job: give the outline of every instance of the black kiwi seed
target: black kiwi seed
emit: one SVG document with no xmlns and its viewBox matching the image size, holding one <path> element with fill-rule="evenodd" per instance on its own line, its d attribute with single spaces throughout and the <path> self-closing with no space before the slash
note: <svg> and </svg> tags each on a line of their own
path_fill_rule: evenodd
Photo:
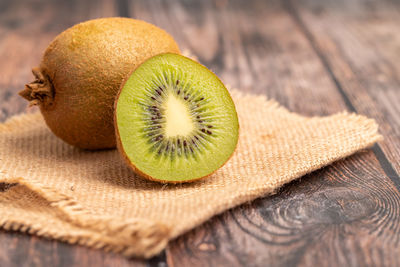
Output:
<svg viewBox="0 0 400 267">
<path fill-rule="evenodd" d="M 151 98 L 152 100 L 156 100 L 156 99 L 153 95 Z"/>
<path fill-rule="evenodd" d="M 213 133 L 211 131 L 207 130 L 207 132 L 206 130 L 207 134 L 211 135 Z"/>
<path fill-rule="evenodd" d="M 206 131 L 204 128 L 200 130 L 203 132 L 204 134 Z"/>
<path fill-rule="evenodd" d="M 187 144 L 186 139 L 185 141 L 184 139 L 183 144 L 186 148 Z"/>
<path fill-rule="evenodd" d="M 200 118 L 199 114 L 198 116 L 196 116 L 197 119 L 201 119 Z"/>
<path fill-rule="evenodd" d="M 181 81 L 177 80 L 176 83 L 176 85 L 179 85 L 179 82 Z"/>
<path fill-rule="evenodd" d="M 188 100 L 188 96 L 185 96 L 184 99 L 187 100 Z"/>
<path fill-rule="evenodd" d="M 177 141 L 178 147 L 180 144 L 180 139 L 178 139 Z"/>
<path fill-rule="evenodd" d="M 177 93 L 179 95 L 181 91 L 180 92 L 180 88 Z"/>
<path fill-rule="evenodd" d="M 214 127 L 211 125 L 206 126 L 209 128 L 210 128 Z"/>
</svg>

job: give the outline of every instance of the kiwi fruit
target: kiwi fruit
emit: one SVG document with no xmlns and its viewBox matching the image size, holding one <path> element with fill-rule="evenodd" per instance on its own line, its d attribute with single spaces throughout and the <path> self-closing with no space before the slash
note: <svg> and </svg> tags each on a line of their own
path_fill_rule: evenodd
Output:
<svg viewBox="0 0 400 267">
<path fill-rule="evenodd" d="M 235 107 L 228 91 L 216 75 L 202 65 L 186 57 L 175 54 L 167 53 L 152 57 L 143 63 L 129 76 L 116 97 L 115 106 L 115 125 L 117 140 L 117 147 L 131 168 L 141 176 L 151 180 L 176 183 L 196 180 L 208 176 L 221 167 L 232 156 L 238 141 L 239 124 Z"/>
<path fill-rule="evenodd" d="M 39 66 L 32 70 L 36 80 L 26 85 L 20 95 L 29 101 L 31 105 L 38 105 L 47 124 L 54 134 L 70 144 L 85 149 L 102 149 L 115 147 L 116 141 L 113 120 L 113 104 L 121 84 L 125 77 L 145 60 L 155 55 L 168 52 L 179 53 L 178 45 L 167 32 L 151 24 L 138 20 L 126 18 L 103 18 L 88 21 L 75 25 L 58 35 L 51 43 L 46 50 Z"/>
</svg>

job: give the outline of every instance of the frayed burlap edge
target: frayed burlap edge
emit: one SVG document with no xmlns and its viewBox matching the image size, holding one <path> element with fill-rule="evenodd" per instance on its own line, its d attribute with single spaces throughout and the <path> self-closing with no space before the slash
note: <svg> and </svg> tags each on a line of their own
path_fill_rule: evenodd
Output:
<svg viewBox="0 0 400 267">
<path fill-rule="evenodd" d="M 94 218 L 72 198 L 36 181 L 27 181 L 22 178 L 0 178 L 0 182 L 17 186 L 23 186 L 46 200 L 50 206 L 56 209 L 57 217 L 63 221 L 78 227 L 86 229 L 90 231 L 90 235 L 77 237 L 75 236 L 71 237 L 60 235 L 58 231 L 53 231 L 49 228 L 43 228 L 43 225 L 25 225 L 23 221 L 12 220 L 5 218 L 0 218 L 0 228 L 7 230 L 18 231 L 45 237 L 51 239 L 57 239 L 72 244 L 79 244 L 98 249 L 120 253 L 127 257 L 134 256 L 148 258 L 158 253 L 165 248 L 170 236 L 170 231 L 165 225 L 142 220 L 133 219 L 122 223 L 117 222 L 112 218 L 100 217 L 102 218 Z"/>
</svg>

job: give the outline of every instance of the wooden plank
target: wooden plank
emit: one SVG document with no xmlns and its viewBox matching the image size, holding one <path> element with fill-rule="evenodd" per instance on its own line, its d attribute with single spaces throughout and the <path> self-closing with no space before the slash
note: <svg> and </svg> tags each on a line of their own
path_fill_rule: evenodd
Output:
<svg viewBox="0 0 400 267">
<path fill-rule="evenodd" d="M 167 5 L 162 1 L 136 1 L 130 4 L 131 16 L 148 21 L 165 29 L 174 36 L 183 50 L 189 49 L 199 58 L 200 62 L 213 70 L 226 83 L 245 91 L 264 94 L 275 99 L 293 111 L 306 115 L 325 115 L 347 109 L 340 94 L 322 67 L 319 60 L 309 46 L 307 41 L 287 14 L 282 15 L 282 8 L 279 1 L 252 1 L 245 5 L 239 1 L 174 1 Z M 306 76 L 314 78 L 306 80 Z"/>
<path fill-rule="evenodd" d="M 332 165 L 305 177 L 286 186 L 275 196 L 258 200 L 225 213 L 175 241 L 167 253 L 169 266 L 349 266 L 399 266 L 400 216 L 398 212 L 400 201 L 398 192 L 389 179 L 383 179 L 382 170 L 370 164 L 376 160 L 373 151 L 368 151 Z"/>
<path fill-rule="evenodd" d="M 177 240 L 167 249 L 168 265 L 256 265 L 260 266 L 293 264 L 322 265 L 330 263 L 351 265 L 395 263 L 398 246 L 395 241 L 398 236 L 398 191 L 382 170 L 374 154 L 367 152 L 322 170 L 284 188 L 281 194 L 243 206 L 216 218 Z M 182 47 L 191 49 L 197 54 L 202 62 L 213 69 L 226 82 L 247 91 L 267 94 L 291 109 L 306 115 L 324 115 L 346 109 L 346 104 L 336 86 L 291 15 L 284 10 L 279 1 L 255 1 L 244 4 L 237 1 L 183 1 L 179 2 L 147 1 L 130 2 L 121 0 L 119 9 L 122 15 L 131 15 L 159 25 L 174 35 Z M 16 234 L 5 233 L 0 236 L 0 265 L 33 263 L 34 257 L 39 264 L 61 265 L 124 265 L 143 262 L 124 261 L 118 257 L 88 249 Z M 109 3 L 103 4 L 73 2 L 72 7 L 63 5 L 65 16 L 54 11 L 54 5 L 62 5 L 63 0 L 51 5 L 40 6 L 47 19 L 39 26 L 24 26 L 19 29 L 28 35 L 38 27 L 28 42 L 37 43 L 36 36 L 48 36 L 48 41 L 55 35 L 57 26 L 61 29 L 81 18 L 100 15 Z M 1 88 L 12 88 L 11 93 L 31 78 L 28 67 L 24 76 L 10 82 L 5 75 L 1 76 Z M 164 265 L 164 255 L 147 262 L 151 265 Z M 32 55 L 27 49 L 23 54 L 29 60 L 40 55 L 31 48 Z M 8 12 L 22 12 L 24 4 Z M 0 27 L 0 48 L 4 38 Z M 8 116 L 19 111 L 9 111 L 14 104 L 10 104 Z M 18 24 L 24 15 L 20 15 L 20 19 L 9 24 Z M 7 68 L 0 63 L 0 73 Z M 359 211 L 363 211 L 362 216 L 355 216 Z M 54 14 L 47 18 L 47 12 Z M 7 58 L 6 52 L 0 58 Z M 19 68 L 25 68 L 21 61 Z M 59 23 L 49 23 L 50 19 Z M 48 44 L 43 40 L 43 48 Z M 129 8 L 129 12 L 121 11 Z M 19 69 L 10 74 L 18 73 Z M 0 101 L 2 108 L 5 103 Z"/>
<path fill-rule="evenodd" d="M 71 245 L 61 242 L 48 240 L 34 236 L 11 232 L 5 232 L 0 229 L 0 266 L 14 267 L 29 266 L 102 266 L 146 266 L 146 262 L 139 260 L 129 260 L 119 255 L 104 252 L 77 245 Z"/>
<path fill-rule="evenodd" d="M 167 250 L 167 261 L 170 266 L 215 266 L 219 265 L 246 266 L 290 266 L 294 265 L 315 266 L 331 266 L 344 265 L 349 266 L 397 263 L 399 231 L 393 229 L 400 221 L 396 211 L 399 207 L 399 192 L 394 183 L 387 177 L 373 152 L 369 151 L 310 175 L 285 187 L 279 195 L 237 208 L 214 219 L 170 244 Z M 183 1 L 170 5 L 172 16 L 148 13 L 144 19 L 152 20 L 156 18 L 159 24 L 185 25 L 184 29 L 171 27 L 170 32 L 183 41 L 183 45 L 196 53 L 204 64 L 210 67 L 226 82 L 247 91 L 268 94 L 290 109 L 305 115 L 326 115 L 346 109 L 351 111 L 333 79 L 294 18 L 279 1 L 250 1 L 244 5 L 238 1 L 225 1 L 217 2 L 203 1 L 194 6 Z M 378 207 L 375 203 L 391 203 L 383 207 Z"/>
<path fill-rule="evenodd" d="M 28 0 L 24 1 L 0 1 L 0 8 L 0 122 L 15 114 L 26 110 L 27 102 L 16 94 L 28 82 L 32 80 L 31 68 L 38 64 L 44 50 L 52 39 L 62 31 L 76 23 L 92 18 L 112 16 L 116 15 L 116 6 L 113 0 L 92 1 L 39 1 Z M 129 260 L 121 256 L 76 245 L 72 246 L 61 242 L 48 240 L 34 236 L 11 232 L 0 231 L 0 266 L 88 266 L 144 266 L 148 262 L 141 260 Z M 8 185 L 0 184 L 0 192 L 6 190 Z"/>
<path fill-rule="evenodd" d="M 379 145 L 385 156 L 389 159 L 388 170 L 395 177 L 394 181 L 400 185 L 400 127 L 400 52 L 399 48 L 400 38 L 399 32 L 400 18 L 400 3 L 396 1 L 368 1 L 364 0 L 344 1 L 325 1 L 303 0 L 289 2 L 290 10 L 305 30 L 308 37 L 314 45 L 315 49 L 321 53 L 326 64 L 336 78 L 338 85 L 346 96 L 354 110 L 376 119 L 380 126 L 380 130 L 385 139 Z M 397 172 L 389 170 L 393 167 Z"/>
</svg>

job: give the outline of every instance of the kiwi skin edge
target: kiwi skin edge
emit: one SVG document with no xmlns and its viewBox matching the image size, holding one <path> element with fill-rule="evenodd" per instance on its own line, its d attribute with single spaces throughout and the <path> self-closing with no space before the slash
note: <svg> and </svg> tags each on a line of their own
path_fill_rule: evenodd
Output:
<svg viewBox="0 0 400 267">
<path fill-rule="evenodd" d="M 225 165 L 232 157 L 235 153 L 237 148 L 237 142 L 234 150 L 231 154 L 229 158 L 217 169 L 209 174 L 201 177 L 189 180 L 176 181 L 157 179 L 146 174 L 139 170 L 129 159 L 124 150 L 121 142 L 119 133 L 118 128 L 116 111 L 117 109 L 117 104 L 122 90 L 127 81 L 133 73 L 134 71 L 151 58 L 150 58 L 140 64 L 136 69 L 131 71 L 124 79 L 121 84 L 117 94 L 115 98 L 114 105 L 114 125 L 116 140 L 116 145 L 119 152 L 123 159 L 132 170 L 137 174 L 143 178 L 149 180 L 166 184 L 178 184 L 194 182 L 209 177 Z M 240 122 L 238 125 L 238 141 L 240 137 Z M 175 54 L 173 53 L 163 53 L 154 56 L 158 56 L 170 54 Z M 199 65 L 204 66 L 194 60 L 187 58 L 190 60 Z M 217 75 L 210 70 L 214 74 L 219 81 L 223 84 Z M 235 110 L 236 114 L 237 114 L 236 108 Z M 225 90 L 227 90 L 225 86 Z"/>
</svg>

